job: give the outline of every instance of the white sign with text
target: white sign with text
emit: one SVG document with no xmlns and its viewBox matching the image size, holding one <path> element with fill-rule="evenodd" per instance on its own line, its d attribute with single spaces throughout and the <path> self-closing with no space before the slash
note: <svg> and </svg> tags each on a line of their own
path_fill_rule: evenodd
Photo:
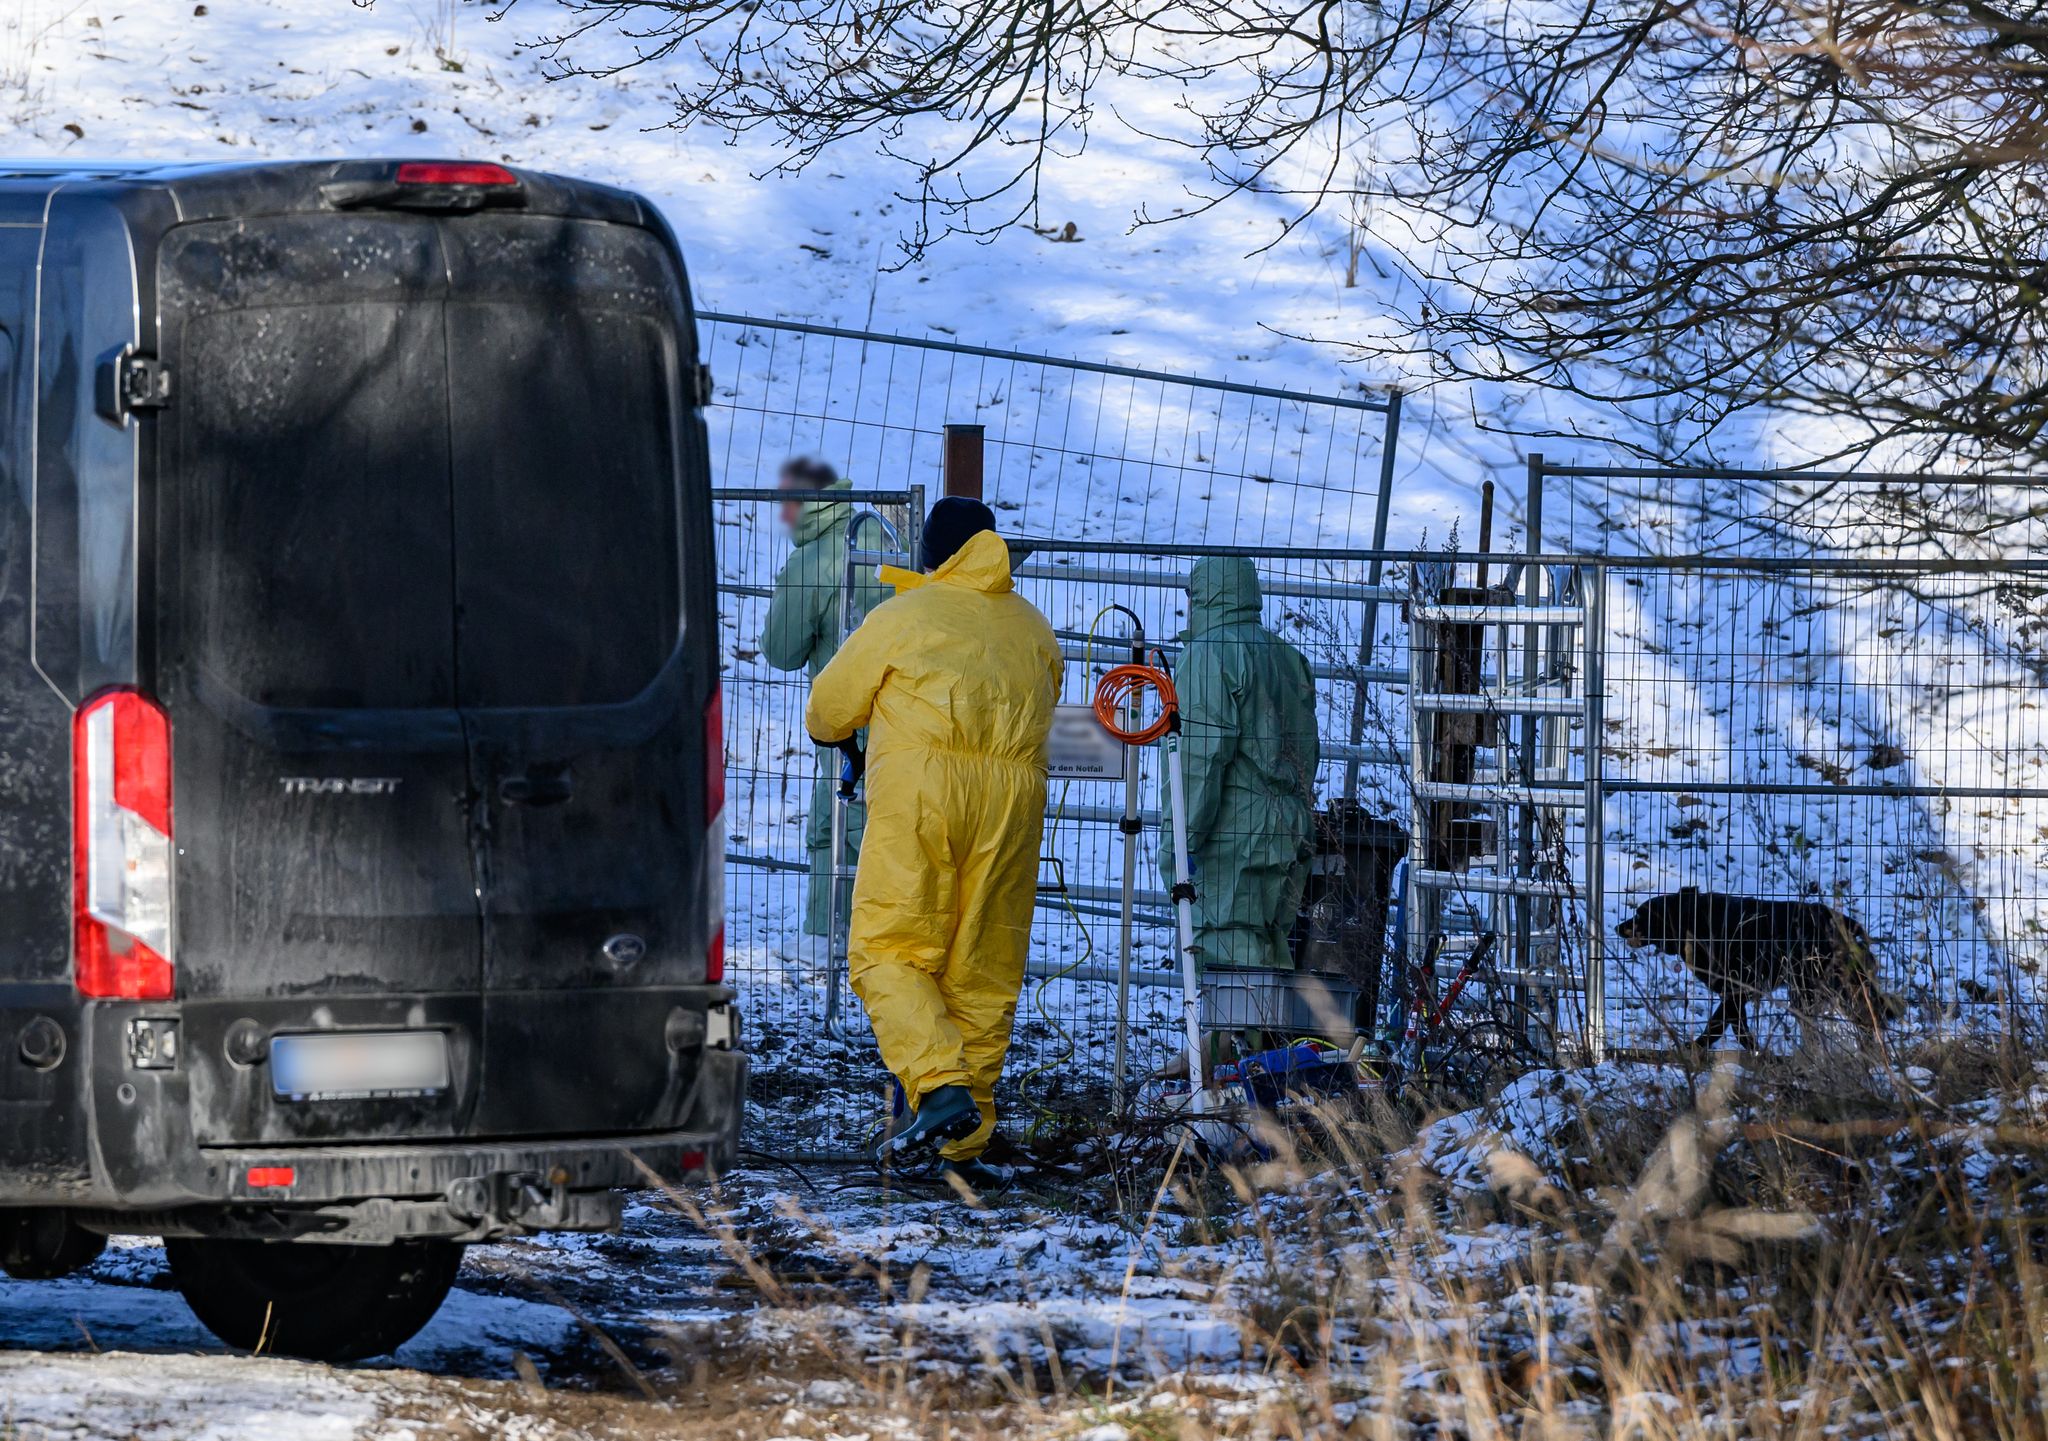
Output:
<svg viewBox="0 0 2048 1441">
<path fill-rule="evenodd" d="M 1056 709 L 1048 741 L 1049 779 L 1056 781 L 1121 781 L 1124 777 L 1130 749 L 1103 726 L 1089 705 L 1060 705 Z"/>
</svg>

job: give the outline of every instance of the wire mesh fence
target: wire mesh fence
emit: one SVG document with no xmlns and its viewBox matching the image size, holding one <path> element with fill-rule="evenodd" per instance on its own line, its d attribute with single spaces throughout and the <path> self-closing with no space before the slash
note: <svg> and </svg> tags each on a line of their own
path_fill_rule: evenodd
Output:
<svg viewBox="0 0 2048 1441">
<path fill-rule="evenodd" d="M 874 600 L 873 563 L 898 557 L 943 469 L 947 426 L 982 427 L 982 490 L 1006 532 L 1060 536 L 1073 553 L 1045 543 L 1020 564 L 1020 586 L 1054 621 L 1069 659 L 1067 701 L 1085 701 L 1091 658 L 1126 654 L 1124 623 L 1104 607 L 1122 603 L 1156 641 L 1177 632 L 1186 604 L 1157 548 L 1162 542 L 1325 540 L 1350 546 L 1384 539 L 1400 397 L 1377 392 L 1330 396 L 767 319 L 702 315 L 701 348 L 717 382 L 707 415 L 722 488 L 717 508 L 727 691 L 731 944 L 769 1137 L 778 1144 L 831 1153 L 852 1149 L 880 1117 L 885 1083 L 859 1007 L 844 993 L 831 935 L 831 757 L 808 744 L 801 721 L 808 677 L 831 651 L 831 625 L 854 620 Z M 1101 1111 L 1123 1076 L 1148 1070 L 1172 1029 L 1179 1002 L 1157 987 L 1175 964 L 1152 832 L 1125 839 L 1123 786 L 1078 779 L 1053 788 L 1029 979 L 1020 1007 L 1006 1106 L 1029 1124 Z M 1360 669 L 1360 631 L 1379 626 L 1375 601 L 1345 624 L 1329 618 L 1345 587 L 1376 581 L 1383 562 L 1301 567 L 1303 594 L 1275 598 L 1282 626 L 1324 627 L 1317 668 L 1332 732 L 1324 768 L 1339 767 L 1353 792 L 1374 797 Z M 806 524 L 775 490 L 786 459 L 800 455 L 823 460 L 854 486 Z M 1157 763 L 1139 758 L 1138 809 L 1157 827 Z M 863 821 L 858 804 L 843 813 L 842 857 L 856 858 Z"/>
<path fill-rule="evenodd" d="M 1315 811 L 1286 960 L 1357 982 L 1363 1021 L 1389 1051 L 1399 1045 L 1402 980 L 1445 988 L 1482 934 L 1503 938 L 1497 971 L 1459 1001 L 1484 1027 L 1522 1016 L 1548 1033 L 1525 1052 L 1670 1048 L 1698 1038 L 1722 994 L 1743 999 L 1760 1045 L 1780 1050 L 1855 1028 L 1861 971 L 1894 1036 L 2031 1026 L 2048 940 L 2048 736 L 2040 726 L 2041 633 L 2048 624 L 2048 566 L 1777 564 L 1544 557 L 1493 589 L 1503 623 L 1454 686 L 1430 667 L 1431 628 L 1467 620 L 1454 584 L 1477 560 L 1436 554 L 1265 553 L 1247 556 L 1265 592 L 1260 619 L 1304 656 L 1315 692 Z M 1139 835 L 1119 830 L 1126 790 L 1114 776 L 1051 784 L 1029 971 L 1003 1106 L 1025 1128 L 1110 1114 L 1119 1077 L 1133 1083 L 1177 1055 L 1176 945 L 1163 875 L 1160 754 L 1134 751 Z M 751 1012 L 775 1134 L 819 1150 L 842 1149 L 880 1118 L 885 1081 L 854 1004 L 841 1038 L 823 1028 L 831 952 L 797 935 L 808 875 L 795 859 L 817 763 L 785 725 L 732 726 L 736 845 L 773 851 L 780 864 L 735 874 L 736 966 Z M 1019 587 L 1052 621 L 1068 654 L 1065 702 L 1085 703 L 1104 669 L 1127 658 L 1134 627 L 1180 666 L 1196 554 L 1035 541 L 1017 544 Z M 1364 919 L 1325 881 L 1362 866 L 1356 850 L 1390 846 L 1410 859 L 1408 886 L 1370 881 L 1412 927 L 1402 948 L 1382 907 Z M 1437 767 L 1448 694 L 1471 696 L 1468 762 L 1455 777 Z M 1641 906 L 1689 888 L 1729 901 L 1694 904 L 1632 936 L 1622 928 Z M 750 675 L 740 656 L 730 694 L 759 683 L 793 717 L 802 681 Z M 1432 930 L 1451 938 L 1426 983 L 1412 967 Z M 1470 839 L 1442 852 L 1431 802 Z M 1439 906 L 1425 914 L 1417 890 L 1426 872 L 1441 871 Z M 1227 853 L 1256 838 L 1211 825 L 1210 842 Z M 1125 865 L 1133 878 L 1131 926 L 1122 923 Z M 1368 605 L 1377 617 L 1374 645 L 1362 646 Z"/>
<path fill-rule="evenodd" d="M 1541 594 L 1455 592 L 1460 566 L 1443 558 L 1407 570 L 1436 576 L 1413 615 L 1415 654 L 1442 655 L 1450 631 L 1465 629 L 1470 661 L 1446 698 L 1420 677 L 1405 701 L 1417 742 L 1409 782 L 1416 799 L 1414 901 L 1427 907 L 1431 877 L 1454 913 L 1419 916 L 1407 951 L 1414 960 L 1434 932 L 1522 931 L 1509 951 L 1530 972 L 1554 974 L 1559 1040 L 1651 1051 L 1727 1036 L 1780 1050 L 1862 1028 L 1909 1038 L 1972 1029 L 2010 1033 L 2038 1024 L 2038 979 L 2048 938 L 2048 734 L 2040 718 L 2048 576 L 2030 562 L 1544 557 Z M 1485 644 L 1473 619 L 1501 616 Z"/>
<path fill-rule="evenodd" d="M 772 487 L 782 462 L 793 453 L 816 456 L 864 487 L 938 486 L 946 425 L 972 423 L 984 427 L 987 454 L 984 496 L 1008 532 L 1131 542 L 1347 546 L 1383 546 L 1400 411 L 1399 393 L 1374 390 L 1328 395 L 978 347 L 932 338 L 894 337 L 781 320 L 700 313 L 700 350 L 714 377 L 714 399 L 706 412 L 720 484 L 735 488 Z"/>
<path fill-rule="evenodd" d="M 1607 569 L 1606 692 L 1600 755 L 1605 803 L 1609 1039 L 1622 1046 L 1666 1047 L 1708 1032 L 1719 992 L 1757 1017 L 1758 1043 L 1780 1048 L 1803 1039 L 1797 1020 L 1833 1016 L 1918 1034 L 1968 1028 L 2009 1032 L 2036 1024 L 2037 982 L 2048 955 L 2048 739 L 2042 716 L 2048 574 L 2036 562 L 1838 561 L 1622 562 Z M 1636 947 L 1616 932 L 1646 902 Z"/>
<path fill-rule="evenodd" d="M 1404 700 L 1416 741 L 1408 782 L 1415 804 L 1410 961 L 1436 936 L 1520 930 L 1511 967 L 1554 982 L 1552 1017 L 1561 1049 L 1581 1040 L 1591 1053 L 1745 1042 L 1778 1051 L 1884 1034 L 1898 1041 L 1969 1031 L 2020 1035 L 2040 1026 L 2041 970 L 2048 961 L 2048 653 L 2048 567 L 2035 561 L 1824 557 L 1539 557 L 1506 586 L 1475 587 L 1478 558 L 1416 557 L 1389 570 L 1407 581 L 1416 682 Z M 1463 644 L 1462 669 L 1441 659 Z"/>
<path fill-rule="evenodd" d="M 838 1155 L 853 1150 L 883 1117 L 887 1083 L 861 1008 L 848 994 L 831 1004 L 839 957 L 817 898 L 828 889 L 829 807 L 818 783 L 837 764 L 804 741 L 800 719 L 807 683 L 794 652 L 746 639 L 769 630 L 774 585 L 728 592 L 731 664 L 727 672 L 729 968 L 743 995 L 764 1141 L 785 1149 Z M 1038 1131 L 1108 1114 L 1180 1051 L 1179 960 L 1160 838 L 1166 820 L 1160 753 L 1155 745 L 1129 751 L 1130 769 L 1052 779 L 1048 791 L 1029 963 L 1000 1104 L 1015 1127 Z M 1377 976 L 1388 871 L 1405 840 L 1404 723 L 1380 691 L 1406 676 L 1389 588 L 1366 583 L 1369 560 L 1269 554 L 1247 561 L 1268 593 L 1254 612 L 1307 662 L 1299 699 L 1319 760 L 1303 775 L 1306 819 L 1289 862 L 1299 888 L 1284 908 L 1284 961 Z M 1051 620 L 1067 659 L 1062 705 L 1085 709 L 1106 669 L 1129 659 L 1135 637 L 1177 670 L 1185 657 L 1189 577 L 1203 556 L 1038 540 L 1013 544 L 1018 589 Z M 1376 915 L 1361 918 L 1335 885 L 1345 845 L 1376 845 L 1385 856 Z M 1226 817 L 1211 821 L 1202 840 L 1214 855 L 1273 839 Z M 855 572 L 904 557 L 878 540 L 845 551 Z M 766 526 L 743 527 L 731 519 L 724 532 L 791 549 Z M 900 491 L 839 500 L 853 523 L 863 503 L 886 507 Z M 1378 646 L 1361 650 L 1367 603 L 1381 620 Z M 818 607 L 833 610 L 846 600 L 839 572 Z M 1352 729 L 1361 674 L 1368 678 L 1361 725 Z M 1341 802 L 1350 770 L 1356 770 L 1354 803 Z M 1198 738 L 1205 722 L 1190 712 L 1186 728 Z M 1140 822 L 1134 833 L 1119 824 L 1129 810 Z M 727 512 L 762 501 L 721 501 Z M 846 830 L 858 837 L 857 806 Z"/>
<path fill-rule="evenodd" d="M 850 1154 L 885 1114 L 888 1081 L 832 940 L 832 758 L 808 743 L 801 718 L 810 674 L 881 595 L 874 567 L 914 554 L 928 480 L 936 492 L 945 425 L 969 412 L 989 424 L 987 489 L 1012 548 L 1018 587 L 1053 623 L 1067 661 L 1062 702 L 1080 707 L 1139 635 L 1176 668 L 1185 664 L 1192 572 L 1220 560 L 1248 563 L 1264 593 L 1253 614 L 1304 660 L 1314 743 L 1305 820 L 1211 819 L 1211 865 L 1304 824 L 1287 877 L 1284 959 L 1353 982 L 1357 1020 L 1392 1054 L 1419 986 L 1435 1001 L 1491 933 L 1501 942 L 1491 969 L 1457 1001 L 1485 1026 L 1544 1032 L 1524 1055 L 1666 1048 L 1697 1038 L 1739 996 L 1760 1044 L 1781 1048 L 1841 1029 L 1854 1009 L 1903 1033 L 2029 1025 L 2048 932 L 2048 745 L 2040 722 L 2048 573 L 2029 562 L 1815 553 L 1852 532 L 1767 524 L 1766 479 L 1738 475 L 1728 530 L 1708 545 L 1704 503 L 1683 527 L 1595 530 L 1586 496 L 1615 476 L 1533 464 L 1528 501 L 1551 507 L 1540 532 L 1599 544 L 1539 558 L 1396 552 L 1370 547 L 1390 412 L 1353 402 L 1320 411 L 1321 448 L 1294 435 L 1309 399 L 1186 386 L 1171 430 L 1170 378 L 721 318 L 709 327 L 723 402 L 711 415 L 727 470 L 717 509 L 726 651 L 731 969 L 744 999 L 762 1144 L 786 1152 Z M 1129 772 L 1057 777 L 1049 788 L 1028 970 L 1000 1103 L 1012 1128 L 1038 1131 L 1105 1116 L 1180 1050 L 1177 950 L 1160 839 L 1166 823 L 1158 749 L 1139 747 Z M 774 486 L 783 458 L 818 454 L 853 481 L 798 510 Z M 1835 481 L 1821 504 L 1883 492 L 1885 477 Z M 859 806 L 841 813 L 844 870 L 858 859 Z M 1647 536 L 1698 554 L 1613 554 Z M 1262 543 L 1302 532 L 1343 538 L 1325 547 Z M 1234 861 L 1212 892 L 1245 893 Z M 1202 485 L 1255 498 L 1214 507 Z M 1248 461 L 1252 429 L 1266 436 L 1266 460 Z M 1745 555 L 1713 554 L 1739 532 Z"/>
</svg>

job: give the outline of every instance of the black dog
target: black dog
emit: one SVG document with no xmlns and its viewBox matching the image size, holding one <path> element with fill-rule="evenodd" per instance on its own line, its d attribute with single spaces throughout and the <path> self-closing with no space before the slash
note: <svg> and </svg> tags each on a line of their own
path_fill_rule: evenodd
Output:
<svg viewBox="0 0 2048 1441">
<path fill-rule="evenodd" d="M 1832 1004 L 1873 1031 L 1903 1013 L 1902 1005 L 1876 988 L 1876 968 L 1868 934 L 1856 920 L 1820 902 L 1769 900 L 1686 888 L 1647 900 L 1616 929 L 1629 946 L 1652 945 L 1664 953 L 1680 956 L 1696 978 L 1716 994 L 1717 1004 L 1696 1044 L 1709 1048 L 1732 1026 L 1744 1047 L 1756 1047 L 1748 1019 L 1748 1005 L 1782 985 L 1790 990 L 1796 1011 L 1810 1015 Z"/>
</svg>

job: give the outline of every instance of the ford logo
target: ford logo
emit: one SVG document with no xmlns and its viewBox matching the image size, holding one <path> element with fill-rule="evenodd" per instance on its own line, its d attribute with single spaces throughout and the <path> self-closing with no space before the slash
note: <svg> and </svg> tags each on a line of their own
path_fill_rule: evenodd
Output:
<svg viewBox="0 0 2048 1441">
<path fill-rule="evenodd" d="M 622 972 L 635 966 L 646 957 L 646 942 L 639 936 L 627 932 L 610 937 L 602 944 L 601 951 L 607 968 L 615 972 Z"/>
</svg>

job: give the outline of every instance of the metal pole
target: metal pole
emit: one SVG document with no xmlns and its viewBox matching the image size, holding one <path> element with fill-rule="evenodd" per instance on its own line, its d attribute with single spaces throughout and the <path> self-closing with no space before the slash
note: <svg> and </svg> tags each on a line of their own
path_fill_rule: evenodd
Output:
<svg viewBox="0 0 2048 1441">
<path fill-rule="evenodd" d="M 980 500 L 984 498 L 984 426 L 977 423 L 947 423 L 944 431 L 943 476 L 945 495 L 965 497 Z"/>
<path fill-rule="evenodd" d="M 828 914 L 828 968 L 824 1022 L 824 1033 L 837 1041 L 850 1039 L 841 1017 L 843 977 L 850 968 L 850 917 L 845 855 L 848 820 L 846 810 L 851 796 L 835 775 L 828 874 L 830 891 Z M 855 625 L 856 564 L 854 557 L 857 524 L 861 518 L 873 518 L 888 529 L 886 520 L 871 511 L 849 519 L 845 540 L 839 596 L 839 633 L 842 641 Z"/>
<path fill-rule="evenodd" d="M 848 798 L 845 789 L 835 781 L 834 787 L 829 874 L 831 891 L 829 931 L 827 991 L 824 1030 L 829 1037 L 843 1042 L 850 1038 L 841 1018 L 842 976 L 850 967 L 850 921 L 847 904 L 847 880 L 844 856 L 847 827 L 846 813 Z"/>
<path fill-rule="evenodd" d="M 1390 389 L 1371 547 L 1376 552 L 1384 550 L 1389 523 L 1392 485 L 1401 414 L 1401 392 Z M 1362 620 L 1363 626 L 1358 655 L 1358 677 L 1355 682 L 1349 734 L 1353 746 L 1361 744 L 1366 714 L 1365 672 L 1370 668 L 1375 642 L 1379 601 L 1376 596 L 1366 599 Z M 1360 761 L 1355 757 L 1345 764 L 1344 796 L 1347 801 L 1356 801 L 1361 768 Z M 1368 587 L 1377 588 L 1381 583 L 1384 561 L 1377 554 L 1368 564 Z"/>
<path fill-rule="evenodd" d="M 791 499 L 789 491 L 776 487 L 713 487 L 710 498 L 715 502 L 757 503 L 778 504 Z M 832 501 L 858 505 L 903 504 L 905 491 L 882 488 L 854 488 L 849 490 L 833 492 Z"/>
<path fill-rule="evenodd" d="M 1126 1104 L 1125 1088 L 1128 1071 L 1129 1024 L 1132 973 L 1134 961 L 1134 941 L 1138 839 L 1142 826 L 1138 749 L 1126 746 L 1124 760 L 1126 769 L 1124 813 L 1119 822 L 1123 838 L 1123 861 L 1120 924 L 1120 948 L 1117 981 L 1118 1006 L 1115 1023 L 1114 1054 L 1114 1109 L 1122 1115 Z M 1133 733 L 1142 728 L 1142 716 L 1138 696 L 1134 693 L 1129 701 L 1127 723 Z M 1142 639 L 1134 639 L 1132 655 L 1133 664 L 1143 664 Z"/>
<path fill-rule="evenodd" d="M 1126 745 L 1123 757 L 1125 769 L 1125 802 L 1117 822 L 1123 838 L 1123 868 L 1119 909 L 1120 927 L 1119 961 L 1116 974 L 1118 1001 L 1114 1032 L 1113 1107 L 1120 1115 L 1125 1108 L 1129 1042 L 1129 1007 L 1134 955 L 1137 837 L 1143 826 L 1136 749 Z M 1119 606 L 1131 628 L 1131 664 L 1143 665 L 1144 644 L 1141 624 L 1134 613 Z M 1126 721 L 1129 730 L 1135 734 L 1143 724 L 1138 694 L 1132 693 L 1127 704 Z"/>
<path fill-rule="evenodd" d="M 847 525 L 848 546 L 843 574 L 841 605 L 841 623 L 842 635 L 849 633 L 856 623 L 859 565 L 855 557 L 870 554 L 858 545 L 858 537 L 862 523 L 871 522 L 884 532 L 890 546 L 900 551 L 904 547 L 898 527 L 876 510 L 859 510 L 851 516 Z"/>
<path fill-rule="evenodd" d="M 845 857 L 848 828 L 847 807 L 853 795 L 835 782 L 830 863 L 830 897 L 828 927 L 828 969 L 824 1030 L 829 1037 L 844 1041 L 851 1038 L 841 1016 L 844 979 L 850 968 L 850 893 L 854 877 Z M 864 519 L 879 524 L 889 536 L 891 545 L 902 545 L 898 533 L 883 515 L 865 510 L 849 519 L 840 595 L 840 632 L 842 639 L 858 624 L 855 614 L 858 587 L 857 530 Z M 923 487 L 910 486 L 910 513 L 906 527 L 910 537 L 909 554 L 916 556 L 921 539 Z"/>
<path fill-rule="evenodd" d="M 1165 759 L 1173 816 L 1175 859 L 1175 881 L 1174 892 L 1181 957 L 1184 1032 L 1188 1053 L 1191 1114 L 1200 1115 L 1206 1111 L 1206 1074 L 1200 1034 L 1200 994 L 1192 916 L 1192 888 L 1186 824 L 1187 811 L 1179 749 L 1179 735 L 1177 722 L 1165 735 Z"/>
<path fill-rule="evenodd" d="M 1437 624 L 1423 619 L 1419 610 L 1412 615 L 1409 629 L 1410 847 L 1408 862 L 1403 872 L 1404 896 L 1403 952 L 1400 959 L 1388 1022 L 1391 1033 L 1404 1026 L 1408 1012 L 1411 978 L 1438 920 L 1434 899 L 1425 907 L 1416 873 L 1440 864 L 1434 845 L 1434 804 L 1424 796 L 1423 784 L 1434 778 L 1433 714 L 1412 703 L 1415 698 L 1438 690 L 1434 682 Z"/>
<path fill-rule="evenodd" d="M 1543 462 L 1540 454 L 1531 454 L 1527 460 L 1526 523 L 1525 603 L 1532 608 L 1541 602 L 1542 569 L 1532 558 L 1541 553 L 1543 494 Z M 1517 970 L 1532 975 L 1538 972 L 1533 947 L 1535 897 L 1525 895 L 1514 898 L 1513 907 Z M 1533 803 L 1519 807 L 1516 841 L 1516 875 L 1533 879 L 1537 815 Z M 1533 786 L 1536 771 L 1540 718 L 1532 714 L 1523 716 L 1520 727 L 1520 777 L 1525 786 Z M 1539 669 L 1540 641 L 1537 626 L 1523 626 L 1523 668 L 1519 689 L 1532 695 Z"/>
<path fill-rule="evenodd" d="M 1520 814 L 1502 792 L 1491 807 L 1495 867 L 1502 876 L 1516 876 L 1525 872 L 1520 845 L 1522 834 L 1518 821 Z M 1488 912 L 1487 926 L 1517 940 L 1524 934 L 1520 924 L 1524 908 L 1532 904 L 1526 894 L 1511 889 L 1484 899 Z M 1514 626 L 1502 623 L 1486 629 L 1491 638 L 1495 685 L 1513 698 L 1515 692 L 1508 679 L 1514 675 Z M 1497 719 L 1494 739 L 1498 754 L 1507 758 L 1518 739 L 1515 720 L 1506 715 Z M 1530 989 L 1523 980 L 1514 981 L 1513 999 L 1518 1006 L 1527 1007 Z M 1511 955 L 1509 969 L 1519 975 L 1528 974 L 1527 956 Z M 1526 693 L 1529 688 L 1525 683 L 1520 689 Z M 1510 952 L 1518 951 L 1511 943 Z"/>
<path fill-rule="evenodd" d="M 1606 1035 L 1604 949 L 1604 727 L 1605 567 L 1594 565 L 1582 572 L 1586 616 L 1583 631 L 1585 685 L 1586 871 L 1584 886 L 1587 920 L 1585 994 L 1588 1060 L 1598 1065 L 1605 1057 Z"/>
</svg>

